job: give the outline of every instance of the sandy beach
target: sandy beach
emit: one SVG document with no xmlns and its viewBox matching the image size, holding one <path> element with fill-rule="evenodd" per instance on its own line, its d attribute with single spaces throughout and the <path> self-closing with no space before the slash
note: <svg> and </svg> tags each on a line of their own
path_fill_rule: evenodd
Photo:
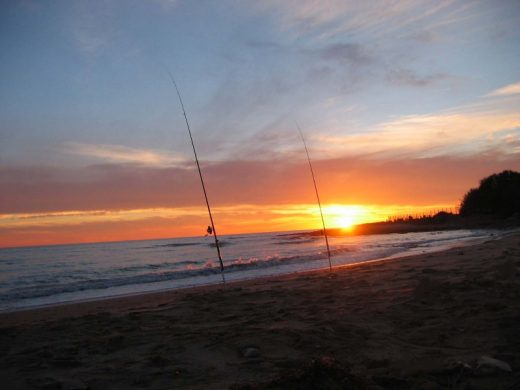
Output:
<svg viewBox="0 0 520 390">
<path fill-rule="evenodd" d="M 323 271 L 221 285 L 0 314 L 1 374 L 4 389 L 329 389 L 519 389 L 520 383 L 520 233 L 469 247 L 455 248 L 442 252 L 344 267 L 331 272 Z"/>
</svg>

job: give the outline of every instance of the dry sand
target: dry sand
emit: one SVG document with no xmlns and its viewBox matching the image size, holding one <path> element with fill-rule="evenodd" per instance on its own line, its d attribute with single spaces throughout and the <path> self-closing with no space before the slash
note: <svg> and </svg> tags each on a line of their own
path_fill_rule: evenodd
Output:
<svg viewBox="0 0 520 390">
<path fill-rule="evenodd" d="M 518 233 L 470 247 L 456 248 L 443 252 L 341 268 L 331 273 L 324 271 L 209 287 L 62 306 L 0 315 L 0 368 L 3 389 L 262 389 L 438 389 L 519 389 L 520 383 L 520 237 Z M 477 362 L 484 355 L 500 361 L 492 360 Z"/>
</svg>

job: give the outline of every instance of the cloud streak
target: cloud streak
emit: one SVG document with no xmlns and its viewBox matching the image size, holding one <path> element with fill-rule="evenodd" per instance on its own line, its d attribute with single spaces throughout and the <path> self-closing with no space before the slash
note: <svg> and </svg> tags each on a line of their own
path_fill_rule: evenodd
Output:
<svg viewBox="0 0 520 390">
<path fill-rule="evenodd" d="M 453 0 L 434 2 L 427 0 L 420 1 L 410 0 L 391 2 L 381 0 L 368 2 L 336 0 L 321 1 L 309 0 L 291 0 L 282 2 L 271 0 L 257 5 L 261 10 L 274 12 L 283 29 L 296 31 L 302 35 L 308 34 L 317 35 L 322 38 L 329 38 L 348 31 L 354 34 L 368 33 L 379 36 L 384 36 L 412 26 L 420 25 L 422 29 L 432 28 L 456 23 L 468 17 L 468 12 L 472 5 Z"/>
<path fill-rule="evenodd" d="M 93 158 L 98 161 L 110 163 L 129 163 L 155 167 L 171 167 L 175 166 L 179 167 L 184 166 L 188 163 L 184 158 L 171 155 L 173 154 L 154 150 L 146 149 L 133 148 L 121 145 L 89 144 L 72 142 L 64 144 L 64 151 L 69 154 Z"/>
<path fill-rule="evenodd" d="M 518 83 L 511 84 L 495 90 L 485 96 L 495 97 L 493 96 L 504 96 L 520 94 L 520 82 L 516 82 Z"/>
<path fill-rule="evenodd" d="M 77 50 L 89 59 L 93 59 L 111 44 L 114 38 L 115 33 L 112 21 L 112 16 L 114 12 L 111 6 L 110 2 L 101 2 L 99 7 L 94 7 L 86 3 L 73 3 L 74 11 L 74 15 L 70 22 L 70 28 L 72 39 L 74 40 Z"/>
<path fill-rule="evenodd" d="M 404 116 L 378 125 L 371 131 L 362 130 L 353 134 L 334 136 L 316 136 L 320 150 L 326 150 L 327 154 L 368 155 L 380 158 L 399 157 L 430 157 L 440 155 L 460 155 L 481 153 L 500 147 L 504 154 L 517 154 L 517 149 L 509 148 L 507 144 L 501 144 L 501 134 L 506 133 L 511 137 L 520 132 L 520 114 L 515 110 L 495 110 L 487 106 L 487 110 L 467 111 L 461 109 L 433 114 Z"/>
</svg>

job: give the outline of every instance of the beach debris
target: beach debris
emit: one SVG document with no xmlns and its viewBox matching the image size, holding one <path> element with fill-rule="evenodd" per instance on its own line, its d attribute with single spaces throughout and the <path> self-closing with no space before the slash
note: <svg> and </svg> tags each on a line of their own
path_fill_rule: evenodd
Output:
<svg viewBox="0 0 520 390">
<path fill-rule="evenodd" d="M 242 350 L 242 356 L 246 358 L 256 358 L 261 356 L 260 350 L 258 348 L 250 346 L 251 347 L 247 347 Z"/>
<path fill-rule="evenodd" d="M 487 356 L 481 356 L 477 361 L 476 372 L 481 375 L 490 375 L 495 374 L 500 371 L 512 372 L 511 366 L 506 362 Z"/>
<path fill-rule="evenodd" d="M 458 381 L 462 379 L 464 375 L 484 376 L 496 374 L 501 371 L 506 372 L 513 372 L 510 366 L 507 362 L 493 358 L 489 356 L 482 356 L 475 362 L 474 366 L 468 363 L 460 360 L 454 360 L 450 359 L 446 361 L 444 368 L 435 372 L 435 374 L 457 374 L 456 381 Z"/>
<path fill-rule="evenodd" d="M 449 372 L 458 372 L 463 371 L 470 372 L 474 369 L 473 368 L 470 364 L 464 361 L 450 358 L 445 361 L 444 368 L 444 369 L 440 371 Z"/>
<path fill-rule="evenodd" d="M 441 385 L 444 388 L 454 388 L 466 380 L 467 377 L 472 376 L 473 372 L 473 367 L 465 361 L 459 360 L 455 358 L 447 358 L 442 367 L 434 368 L 429 372 L 435 377 L 437 385 Z"/>
</svg>

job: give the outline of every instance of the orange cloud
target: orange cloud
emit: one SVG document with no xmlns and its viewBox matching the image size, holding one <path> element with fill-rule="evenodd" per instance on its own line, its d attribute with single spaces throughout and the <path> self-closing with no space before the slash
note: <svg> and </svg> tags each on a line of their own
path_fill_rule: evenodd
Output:
<svg viewBox="0 0 520 390">
<path fill-rule="evenodd" d="M 197 207 L 205 204 L 197 174 L 193 169 L 153 168 L 130 166 L 94 166 L 89 168 L 71 169 L 46 167 L 18 168 L 0 167 L 0 214 L 29 213 L 44 213 L 64 211 L 128 210 Z M 393 159 L 367 159 L 356 157 L 346 157 L 314 161 L 318 184 L 325 203 L 372 204 L 407 204 L 418 205 L 456 202 L 470 187 L 475 186 L 482 177 L 506 169 L 520 170 L 520 161 L 517 156 L 490 151 L 477 156 L 456 157 L 442 156 L 429 158 Z M 298 160 L 248 161 L 230 161 L 203 165 L 210 202 L 214 207 L 231 206 L 245 204 L 266 205 L 279 204 L 312 204 L 316 200 L 305 159 Z M 510 141 L 512 148 L 516 143 L 514 136 Z"/>
<path fill-rule="evenodd" d="M 515 128 L 520 128 L 520 113 L 516 110 L 502 112 L 465 112 L 444 113 L 433 115 L 413 115 L 402 117 L 378 126 L 372 131 L 340 136 L 322 136 L 314 138 L 320 143 L 319 148 L 330 153 L 340 154 L 363 155 L 375 154 L 380 157 L 392 156 L 397 154 L 401 155 L 430 156 L 461 153 L 461 151 L 472 153 L 481 152 L 480 145 L 474 142 L 483 137 L 488 139 L 490 145 L 498 133 Z"/>
<path fill-rule="evenodd" d="M 172 153 L 168 152 L 146 149 L 133 148 L 122 145 L 90 144 L 71 142 L 64 144 L 66 153 L 93 158 L 102 162 L 117 163 L 133 163 L 156 167 L 183 166 L 188 162 L 182 157 L 178 156 L 172 156 Z"/>
<path fill-rule="evenodd" d="M 206 207 L 191 207 L 187 208 L 122 210 L 117 211 L 67 212 L 0 215 L 0 247 L 20 246 L 132 240 L 177 237 L 182 236 L 201 236 L 205 234 L 205 227 L 209 224 Z M 321 229 L 321 218 L 316 204 L 271 205 L 249 205 L 245 204 L 231 207 L 214 207 L 213 212 L 218 234 L 223 234 L 313 229 Z M 394 205 L 351 205 L 325 204 L 323 208 L 326 223 L 328 227 L 345 227 L 345 217 L 351 218 L 350 223 L 363 223 L 384 220 L 391 215 L 413 213 L 419 211 L 445 209 L 451 205 L 432 205 L 425 207 Z"/>
</svg>

